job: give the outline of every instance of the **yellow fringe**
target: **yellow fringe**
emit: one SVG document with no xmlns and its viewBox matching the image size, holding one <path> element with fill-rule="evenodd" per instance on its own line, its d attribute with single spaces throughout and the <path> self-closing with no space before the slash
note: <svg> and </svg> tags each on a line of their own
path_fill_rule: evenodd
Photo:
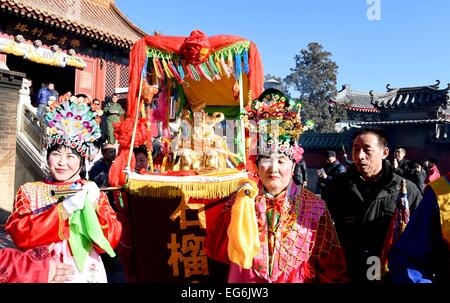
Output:
<svg viewBox="0 0 450 303">
<path fill-rule="evenodd" d="M 136 180 L 130 179 L 128 183 L 130 193 L 143 197 L 172 198 L 181 197 L 183 194 L 188 197 L 206 199 L 212 199 L 225 197 L 237 191 L 242 180 L 238 179 L 216 182 L 204 183 L 206 182 L 176 182 L 158 181 Z"/>
</svg>

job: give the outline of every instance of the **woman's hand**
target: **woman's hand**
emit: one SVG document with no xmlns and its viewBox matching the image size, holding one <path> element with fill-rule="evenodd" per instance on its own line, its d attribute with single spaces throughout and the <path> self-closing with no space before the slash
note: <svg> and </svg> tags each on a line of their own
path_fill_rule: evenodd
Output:
<svg viewBox="0 0 450 303">
<path fill-rule="evenodd" d="M 100 190 L 96 183 L 94 182 L 89 182 L 83 186 L 82 189 L 87 191 L 88 198 L 94 208 L 95 209 L 100 196 Z"/>
<path fill-rule="evenodd" d="M 65 209 L 69 216 L 76 211 L 84 208 L 84 203 L 87 192 L 87 191 L 83 189 L 65 199 L 62 203 L 64 209 Z"/>
<path fill-rule="evenodd" d="M 51 283 L 61 283 L 73 280 L 73 277 L 75 273 L 75 268 L 71 265 L 57 262 L 52 260 L 49 264 L 49 269 L 48 282 Z"/>
<path fill-rule="evenodd" d="M 100 195 L 100 191 L 97 185 L 93 182 L 87 182 L 82 188 L 82 189 L 75 194 L 65 199 L 62 203 L 64 208 L 69 215 L 69 216 L 76 211 L 83 209 L 85 205 L 86 196 L 91 203 L 93 207 L 96 208 L 98 200 Z"/>
</svg>

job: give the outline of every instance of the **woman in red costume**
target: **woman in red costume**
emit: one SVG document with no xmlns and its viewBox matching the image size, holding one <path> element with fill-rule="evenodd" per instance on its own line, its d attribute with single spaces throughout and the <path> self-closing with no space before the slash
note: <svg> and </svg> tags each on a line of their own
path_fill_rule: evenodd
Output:
<svg viewBox="0 0 450 303">
<path fill-rule="evenodd" d="M 238 191 L 235 201 L 229 200 L 223 211 L 231 214 L 220 216 L 210 236 L 217 235 L 216 239 L 222 235 L 228 238 L 227 253 L 223 251 L 223 246 L 207 241 L 207 252 L 210 257 L 217 260 L 230 262 L 228 282 L 235 283 L 291 283 L 316 282 L 320 283 L 347 282 L 346 260 L 325 202 L 306 189 L 295 185 L 292 178 L 295 163 L 301 160 L 303 151 L 296 143 L 301 130 L 299 112 L 300 106 L 275 89 L 267 89 L 258 99 L 253 101 L 247 113 L 248 120 L 254 120 L 259 130 L 258 143 L 258 154 L 256 158 L 257 183 L 249 179 Z"/>
<path fill-rule="evenodd" d="M 13 212 L 6 224 L 5 228 L 10 234 L 16 246 L 23 251 L 40 246 L 47 246 L 50 250 L 50 255 L 53 260 L 74 266 L 76 271 L 72 282 L 107 282 L 105 270 L 99 254 L 106 252 L 111 255 L 115 254 L 113 250 L 118 244 L 121 234 L 122 227 L 108 201 L 106 194 L 100 191 L 95 183 L 86 181 L 81 178 L 84 169 L 85 157 L 91 147 L 94 140 L 100 137 L 100 128 L 95 118 L 96 113 L 91 111 L 89 105 L 81 100 L 73 97 L 69 100 L 61 100 L 50 107 L 50 111 L 46 114 L 47 130 L 46 144 L 47 150 L 47 162 L 49 170 L 49 177 L 43 181 L 27 183 L 19 187 L 16 197 Z M 62 198 L 52 195 L 52 191 L 66 190 L 77 189 L 76 193 Z"/>
</svg>

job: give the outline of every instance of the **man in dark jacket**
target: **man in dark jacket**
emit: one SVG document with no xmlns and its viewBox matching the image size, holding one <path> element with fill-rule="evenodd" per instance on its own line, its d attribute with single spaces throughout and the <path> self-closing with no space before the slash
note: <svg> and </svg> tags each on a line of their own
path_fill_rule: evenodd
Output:
<svg viewBox="0 0 450 303">
<path fill-rule="evenodd" d="M 411 162 L 405 158 L 406 154 L 406 150 L 401 147 L 399 147 L 394 150 L 394 158 L 392 162 L 393 167 L 395 173 L 401 176 L 411 180 L 411 179 L 413 172 L 411 165 Z"/>
<path fill-rule="evenodd" d="M 362 129 L 354 137 L 352 151 L 354 164 L 350 166 L 348 172 L 333 179 L 328 186 L 322 196 L 327 203 L 332 217 L 334 221 L 339 239 L 346 252 L 349 273 L 353 282 L 368 282 L 371 268 L 370 257 L 380 257 L 392 216 L 396 208 L 402 177 L 394 173 L 393 168 L 386 159 L 389 153 L 386 134 L 381 129 Z M 407 195 L 411 212 L 416 208 L 422 197 L 418 188 L 411 182 L 406 179 Z"/>
<path fill-rule="evenodd" d="M 296 185 L 301 185 L 302 187 L 306 187 L 307 185 L 307 168 L 306 161 L 302 158 L 303 159 L 294 166 L 294 171 L 293 180 Z"/>
<path fill-rule="evenodd" d="M 116 157 L 116 150 L 113 144 L 106 143 L 102 146 L 101 150 L 102 154 L 102 158 L 95 162 L 92 167 L 89 173 L 89 180 L 93 181 L 100 187 L 108 187 L 109 185 L 108 175 L 111 166 Z"/>
<path fill-rule="evenodd" d="M 37 98 L 37 107 L 36 116 L 41 123 L 43 123 L 44 117 L 45 111 L 46 113 L 46 108 L 48 105 L 49 100 L 52 95 L 52 93 L 49 89 L 47 83 L 42 83 L 40 90 L 38 91 Z"/>
<path fill-rule="evenodd" d="M 411 163 L 411 167 L 412 171 L 411 172 L 411 176 L 409 179 L 418 187 L 422 194 L 423 194 L 425 186 L 425 180 L 427 175 L 426 173 L 423 169 L 421 165 L 418 161 L 412 161 Z"/>
<path fill-rule="evenodd" d="M 340 163 L 336 158 L 336 153 L 333 151 L 326 151 L 325 156 L 326 166 L 322 169 L 318 171 L 318 177 L 317 186 L 320 191 L 323 191 L 330 182 L 335 177 L 346 172 L 345 166 Z"/>
</svg>

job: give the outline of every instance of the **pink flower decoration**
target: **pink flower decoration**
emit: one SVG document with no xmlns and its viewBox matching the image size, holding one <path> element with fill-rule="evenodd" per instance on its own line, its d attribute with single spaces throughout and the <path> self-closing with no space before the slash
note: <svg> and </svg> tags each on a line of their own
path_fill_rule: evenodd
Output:
<svg viewBox="0 0 450 303">
<path fill-rule="evenodd" d="M 292 148 L 294 153 L 293 154 L 293 158 L 296 163 L 299 162 L 302 158 L 302 154 L 304 153 L 304 149 L 301 147 L 296 145 Z"/>
<path fill-rule="evenodd" d="M 71 112 L 67 112 L 66 117 L 69 118 L 73 117 L 75 115 Z"/>
</svg>

